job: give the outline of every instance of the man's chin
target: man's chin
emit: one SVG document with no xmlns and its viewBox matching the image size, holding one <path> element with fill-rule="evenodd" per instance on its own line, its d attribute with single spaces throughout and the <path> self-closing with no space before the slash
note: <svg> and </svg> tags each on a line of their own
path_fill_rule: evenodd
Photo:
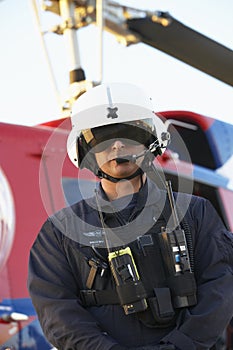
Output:
<svg viewBox="0 0 233 350">
<path fill-rule="evenodd" d="M 116 171 L 111 171 L 111 176 L 121 179 L 126 178 L 130 176 L 135 173 L 137 169 L 133 169 L 133 170 L 129 168 L 129 164 L 128 166 L 124 163 L 122 164 L 117 164 L 115 170 Z"/>
</svg>

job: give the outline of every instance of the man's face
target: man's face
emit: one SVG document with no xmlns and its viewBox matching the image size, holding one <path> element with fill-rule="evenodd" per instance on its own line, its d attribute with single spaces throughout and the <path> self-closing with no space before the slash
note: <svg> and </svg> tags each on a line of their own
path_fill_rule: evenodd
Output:
<svg viewBox="0 0 233 350">
<path fill-rule="evenodd" d="M 98 164 L 102 171 L 111 176 L 118 178 L 122 178 L 127 177 L 135 173 L 144 158 L 142 157 L 139 158 L 136 163 L 130 161 L 121 163 L 117 163 L 116 158 L 120 158 L 129 155 L 138 155 L 146 149 L 144 145 L 125 139 L 113 139 L 112 142 L 108 142 L 107 147 L 99 152 L 95 152 L 96 160 Z"/>
</svg>

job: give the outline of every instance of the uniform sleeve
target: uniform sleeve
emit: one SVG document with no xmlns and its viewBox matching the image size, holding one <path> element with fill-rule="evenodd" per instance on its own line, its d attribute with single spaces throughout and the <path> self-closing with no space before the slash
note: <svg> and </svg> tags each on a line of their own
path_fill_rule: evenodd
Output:
<svg viewBox="0 0 233 350">
<path fill-rule="evenodd" d="M 77 284 L 67 261 L 61 242 L 61 237 L 53 226 L 49 219 L 43 226 L 30 252 L 28 286 L 32 301 L 35 308 L 44 333 L 46 337 L 56 348 L 64 350 L 109 350 L 116 342 L 104 333 L 90 313 L 81 306 L 78 300 Z"/>
<path fill-rule="evenodd" d="M 197 200 L 192 210 L 192 218 L 195 224 L 195 248 L 194 252 L 195 264 L 195 273 L 197 285 L 197 305 L 191 308 L 182 310 L 177 323 L 177 327 L 166 336 L 162 342 L 174 344 L 180 350 L 209 349 L 223 332 L 233 315 L 233 234 L 227 231 L 214 208 L 208 200 Z"/>
</svg>

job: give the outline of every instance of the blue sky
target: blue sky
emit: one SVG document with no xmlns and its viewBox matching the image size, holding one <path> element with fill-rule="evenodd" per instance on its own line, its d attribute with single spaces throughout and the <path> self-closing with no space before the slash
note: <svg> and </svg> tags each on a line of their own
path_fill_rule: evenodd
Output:
<svg viewBox="0 0 233 350">
<path fill-rule="evenodd" d="M 103 81 L 125 81 L 142 85 L 153 98 L 156 111 L 181 109 L 199 113 L 228 122 L 233 124 L 233 92 L 232 87 L 220 82 L 157 50 L 142 44 L 138 44 L 127 48 L 119 44 L 111 34 L 105 32 L 104 37 Z M 1 44 L 0 67 L 0 121 L 19 124 L 32 125 L 46 121 L 59 118 L 59 108 L 40 41 L 39 34 L 30 0 L 1 0 L 0 5 L 0 40 Z M 228 47 L 233 49 L 233 0 L 147 0 L 141 1 L 137 0 L 125 1 L 120 2 L 133 6 L 153 10 L 167 11 L 179 21 Z M 82 65 L 84 69 L 88 80 L 99 80 L 99 62 L 98 33 L 95 27 L 91 25 L 78 31 L 77 35 L 79 44 Z M 57 85 L 62 96 L 67 93 L 69 75 L 68 58 L 63 37 L 48 33 L 45 38 L 47 47 L 54 69 Z M 41 15 L 43 29 L 48 29 L 59 22 L 59 17 L 47 12 Z"/>
</svg>

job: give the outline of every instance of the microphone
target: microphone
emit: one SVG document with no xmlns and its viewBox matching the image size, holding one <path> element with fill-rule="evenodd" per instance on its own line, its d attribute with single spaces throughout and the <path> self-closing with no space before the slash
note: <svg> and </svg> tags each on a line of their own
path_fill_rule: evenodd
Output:
<svg viewBox="0 0 233 350">
<path fill-rule="evenodd" d="M 127 162 L 129 162 L 136 163 L 137 159 L 141 157 L 145 156 L 148 151 L 149 150 L 147 150 L 137 155 L 127 155 L 120 157 L 118 157 L 114 160 L 118 163 L 116 164 L 121 164 Z"/>
<path fill-rule="evenodd" d="M 146 150 L 142 152 L 137 155 L 127 155 L 120 157 L 118 157 L 115 159 L 118 164 L 121 164 L 127 162 L 131 162 L 136 163 L 137 159 L 141 157 L 146 156 L 146 154 L 152 154 L 156 155 L 154 156 L 163 154 L 161 148 L 166 148 L 161 146 L 160 145 L 157 138 L 150 146 L 149 149 Z"/>
<path fill-rule="evenodd" d="M 119 157 L 114 160 L 118 163 L 116 164 L 121 164 L 127 162 L 131 162 L 135 163 L 136 161 L 136 155 L 133 155 L 129 156 L 131 155 L 127 155 L 123 157 Z"/>
</svg>

